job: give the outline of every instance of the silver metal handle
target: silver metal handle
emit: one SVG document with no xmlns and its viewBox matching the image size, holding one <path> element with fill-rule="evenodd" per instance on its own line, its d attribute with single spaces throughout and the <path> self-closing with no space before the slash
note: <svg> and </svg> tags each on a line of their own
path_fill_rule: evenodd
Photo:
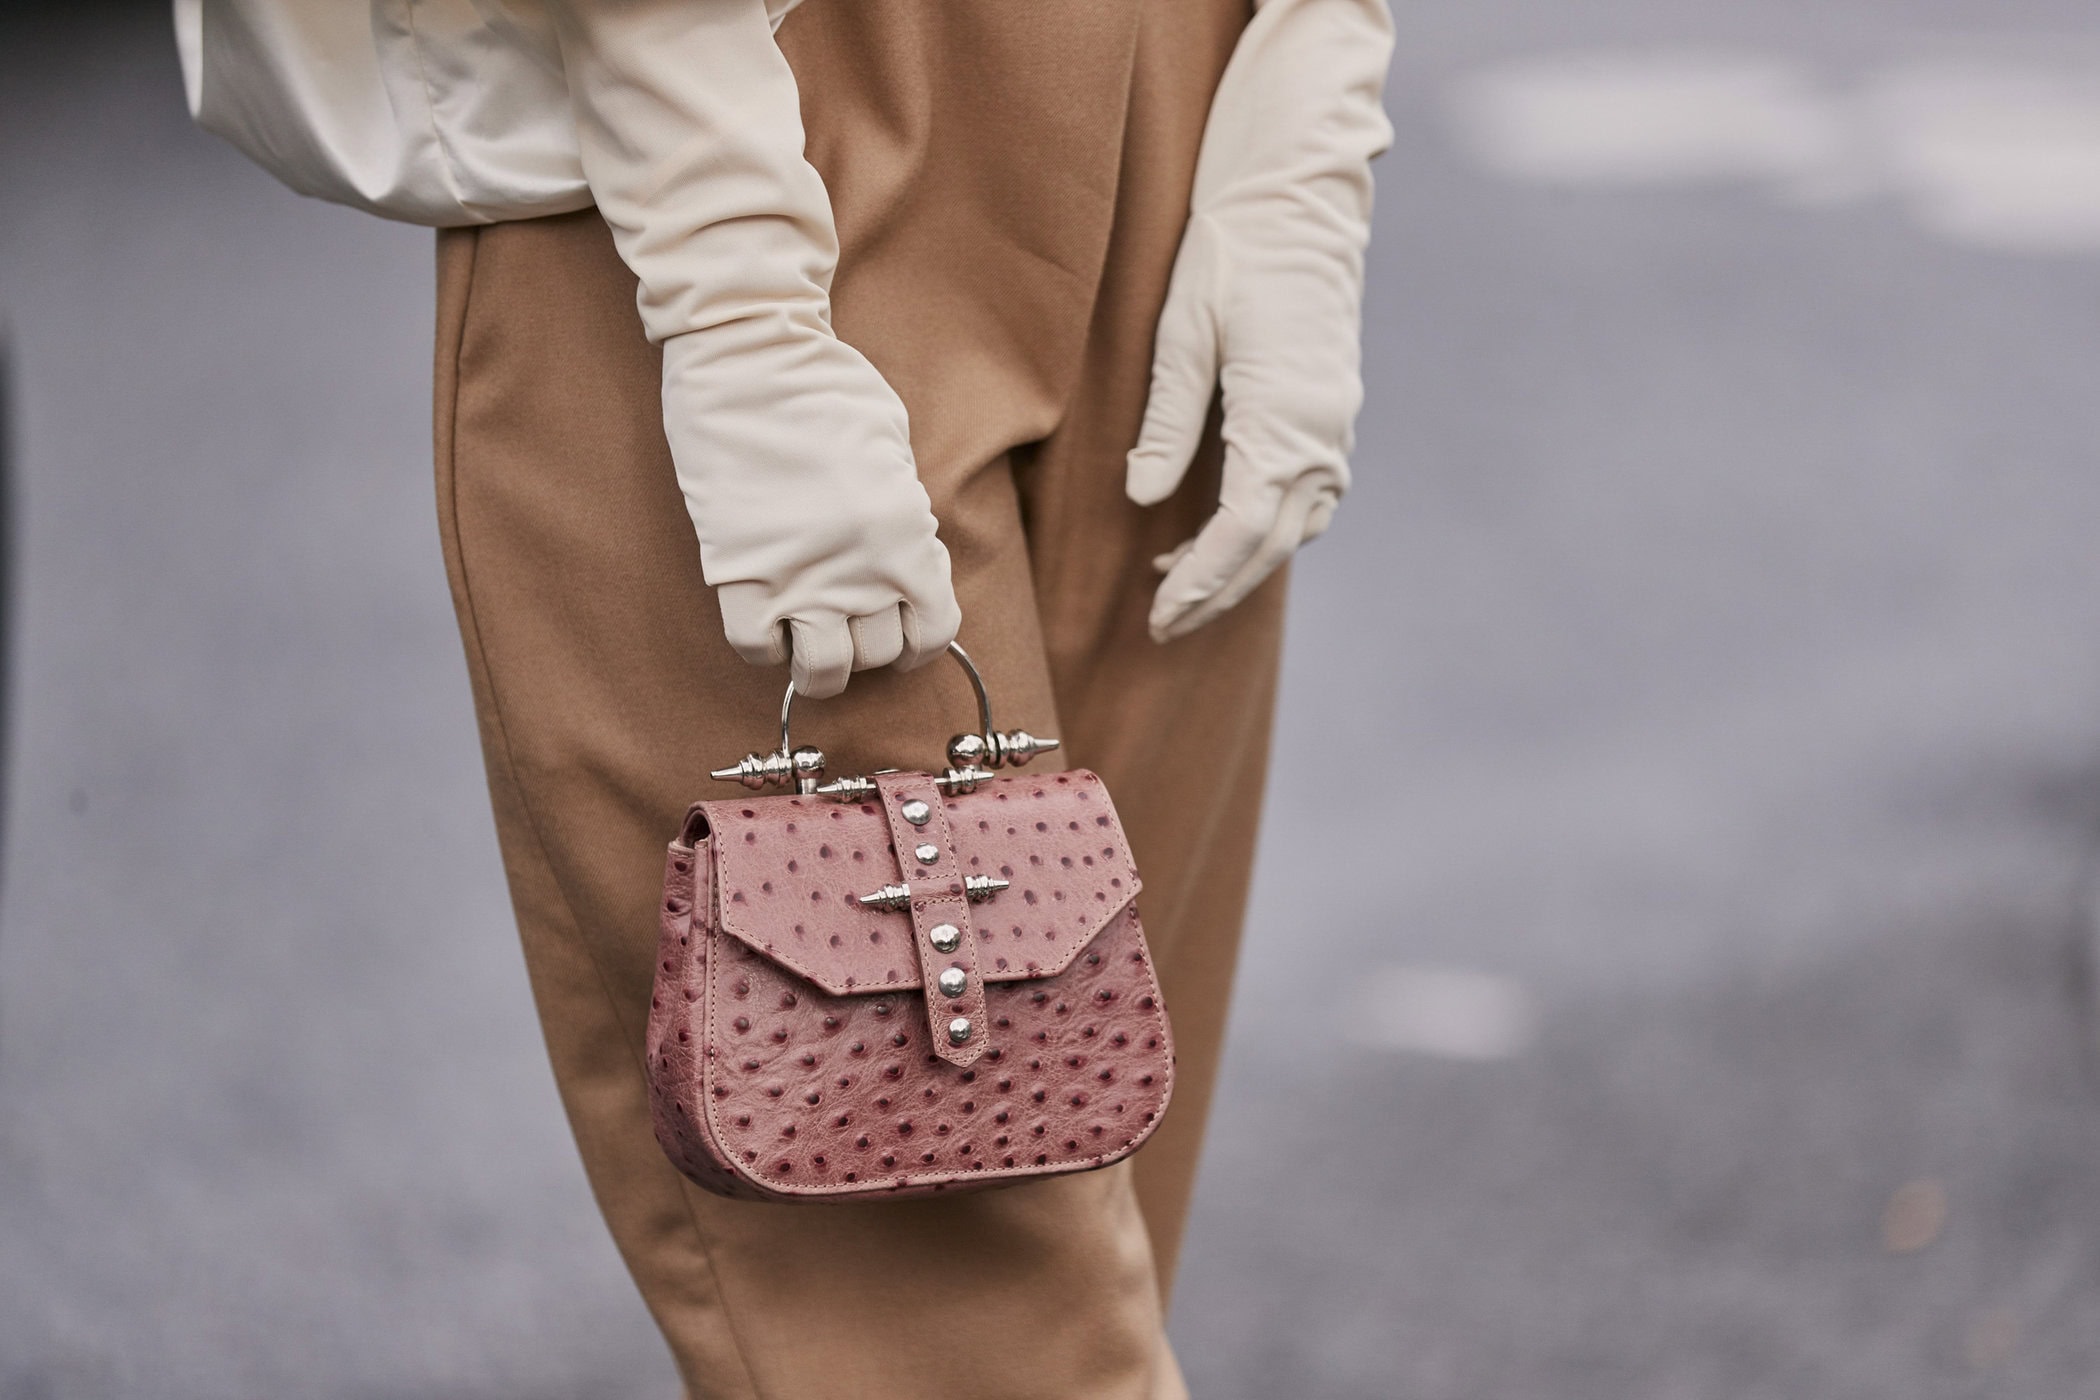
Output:
<svg viewBox="0 0 2100 1400">
<path fill-rule="evenodd" d="M 958 734 L 948 742 L 949 768 L 934 780 L 947 792 L 968 792 L 993 775 L 993 768 L 1022 766 L 1038 754 L 1059 748 L 1058 739 L 1037 737 L 1024 730 L 1000 731 L 995 728 L 988 691 L 978 668 L 960 644 L 952 641 L 946 649 L 967 674 L 976 699 L 981 732 Z M 822 783 L 826 762 L 823 751 L 810 746 L 794 747 L 791 736 L 791 720 L 796 691 L 791 680 L 784 693 L 780 715 L 780 747 L 771 754 L 751 753 L 734 766 L 710 773 L 717 780 L 738 782 L 752 791 L 792 785 L 797 793 L 826 795 L 845 802 L 872 795 L 876 789 L 871 778 L 855 776 Z"/>
<path fill-rule="evenodd" d="M 951 641 L 946 649 L 967 675 L 974 692 L 978 708 L 981 731 L 987 735 L 993 732 L 992 712 L 987 688 L 977 667 L 958 642 Z M 794 683 L 791 679 L 787 685 L 782 703 L 780 717 L 780 753 L 793 753 L 790 732 L 790 720 L 797 693 Z"/>
</svg>

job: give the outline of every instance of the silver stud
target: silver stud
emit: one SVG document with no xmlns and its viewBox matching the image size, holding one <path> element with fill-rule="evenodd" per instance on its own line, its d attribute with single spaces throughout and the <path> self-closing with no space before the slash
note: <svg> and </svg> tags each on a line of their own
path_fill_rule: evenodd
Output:
<svg viewBox="0 0 2100 1400">
<path fill-rule="evenodd" d="M 939 855 L 939 848 L 931 843 L 922 843 L 915 848 L 914 855 L 921 864 L 931 865 L 936 861 Z"/>
<path fill-rule="evenodd" d="M 952 966 L 939 974 L 937 981 L 937 986 L 943 995 L 952 999 L 961 997 L 966 989 L 967 977 L 965 970 L 958 966 Z"/>
<path fill-rule="evenodd" d="M 931 818 L 931 809 L 927 803 L 918 799 L 910 799 L 903 803 L 900 810 L 902 816 L 909 823 L 915 826 L 924 826 Z"/>
<path fill-rule="evenodd" d="M 822 780 L 826 765 L 826 757 L 821 750 L 811 746 L 802 746 L 795 749 L 790 756 L 790 762 L 799 791 L 805 794 L 813 793 Z"/>
<path fill-rule="evenodd" d="M 972 1029 L 971 1021 L 965 1017 L 956 1017 L 949 1022 L 947 1029 L 948 1036 L 952 1044 L 961 1045 L 969 1039 Z"/>
<path fill-rule="evenodd" d="M 942 923 L 929 930 L 928 936 L 930 944 L 938 951 L 944 953 L 953 953 L 960 946 L 960 932 L 954 924 Z"/>
</svg>

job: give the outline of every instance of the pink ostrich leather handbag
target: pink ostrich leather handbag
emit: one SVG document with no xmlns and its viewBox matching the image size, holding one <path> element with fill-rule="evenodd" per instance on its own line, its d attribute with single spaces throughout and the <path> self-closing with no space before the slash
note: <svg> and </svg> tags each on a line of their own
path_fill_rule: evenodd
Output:
<svg viewBox="0 0 2100 1400">
<path fill-rule="evenodd" d="M 1134 1152 L 1159 1125 L 1174 1079 L 1171 1033 L 1134 901 L 1141 884 L 1106 787 L 1092 772 L 1001 776 L 1057 742 L 994 729 L 984 684 L 962 649 L 951 647 L 976 690 L 982 732 L 951 739 L 945 772 L 890 771 L 823 782 L 824 755 L 789 743 L 792 685 L 783 704 L 780 748 L 713 775 L 745 784 L 751 796 L 694 804 L 669 851 L 646 1053 L 656 1137 L 677 1168 L 709 1191 L 750 1200 L 856 1201 L 968 1190 L 1110 1165 Z"/>
</svg>

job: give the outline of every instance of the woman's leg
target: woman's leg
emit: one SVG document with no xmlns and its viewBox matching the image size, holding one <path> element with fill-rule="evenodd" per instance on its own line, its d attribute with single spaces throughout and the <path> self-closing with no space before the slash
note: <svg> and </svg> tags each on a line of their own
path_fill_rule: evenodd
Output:
<svg viewBox="0 0 2100 1400">
<path fill-rule="evenodd" d="M 1167 503 L 1141 510 L 1123 496 L 1123 457 L 1136 439 L 1148 391 L 1153 332 L 1186 216 L 1202 120 L 1249 9 L 1244 3 L 1150 4 L 1144 11 L 1137 49 L 1116 216 L 1080 381 L 1064 420 L 1019 471 L 1050 671 L 1072 761 L 1102 773 L 1115 797 L 1146 885 L 1141 908 L 1177 1040 L 1175 1103 L 1159 1131 L 1135 1159 L 1137 1187 L 1164 1290 L 1170 1291 L 1218 1064 L 1251 873 L 1267 763 L 1282 631 L 1286 571 L 1280 571 L 1232 611 L 1190 636 L 1161 647 L 1147 635 L 1147 614 L 1160 577 L 1151 561 L 1192 536 L 1216 508 L 1220 446 L 1213 428 L 1181 489 Z"/>
<path fill-rule="evenodd" d="M 655 352 L 640 337 L 629 278 L 594 214 L 447 235 L 441 243 L 437 417 L 440 511 L 513 897 L 557 1079 L 602 1209 L 696 1396 L 783 1397 L 1175 1396 L 1182 1392 L 1160 1329 L 1152 1253 L 1126 1168 L 955 1199 L 808 1209 L 725 1202 L 685 1185 L 650 1136 L 640 1061 L 662 844 L 710 769 L 767 742 L 782 677 L 743 666 L 724 645 L 661 438 Z M 1074 761 L 1108 769 L 1151 884 L 1146 900 L 1183 1046 L 1183 1095 L 1138 1170 L 1161 1239 L 1177 1238 L 1229 975 L 1273 661 L 1273 592 L 1215 641 L 1160 654 L 1142 635 L 1143 551 L 1201 515 L 1199 500 L 1145 517 L 1122 504 L 1118 484 L 1156 311 L 1208 92 L 1242 12 L 1204 6 L 1210 43 L 1173 61 L 1123 4 L 810 3 L 782 33 L 805 90 L 812 151 L 834 192 L 846 251 L 836 296 L 840 328 L 896 383 L 912 411 L 915 447 L 954 559 L 970 644 L 1010 722 L 1057 734 L 1065 701 Z M 939 668 L 910 677 L 871 674 L 805 720 L 842 770 L 933 759 L 968 707 L 958 679 Z M 1183 723 L 1230 740 L 1224 770 L 1168 769 Z M 1097 607 L 1102 574 L 1138 579 L 1128 606 Z M 1133 66 L 1165 68 L 1160 94 L 1126 101 Z M 1200 802 L 1215 788 L 1245 805 L 1174 815 L 1176 790 Z M 1132 178 L 1180 183 L 1141 191 L 1148 215 L 1131 231 Z M 1018 449 L 1029 486 L 1025 505 L 1011 469 Z"/>
<path fill-rule="evenodd" d="M 910 405 L 921 468 L 937 498 L 947 474 L 1013 451 L 1050 679 L 1069 761 L 1107 777 L 1147 884 L 1142 909 L 1174 1023 L 1179 1060 L 1175 1105 L 1135 1168 L 1164 1294 L 1171 1281 L 1216 1071 L 1251 868 L 1280 647 L 1284 583 L 1279 575 L 1219 622 L 1166 648 L 1151 643 L 1144 623 L 1158 577 L 1150 561 L 1193 534 L 1216 506 L 1216 434 L 1173 500 L 1143 511 L 1123 497 L 1123 461 L 1143 418 L 1155 324 L 1179 243 L 1210 98 L 1252 9 L 1248 0 L 935 6 L 807 0 L 780 35 L 802 84 L 810 152 L 831 190 L 846 254 L 834 300 L 840 332 L 870 355 Z M 980 645 L 992 621 L 965 598 L 965 639 Z M 943 521 L 950 550 L 977 547 Z"/>
<path fill-rule="evenodd" d="M 768 742 L 783 679 L 739 662 L 723 643 L 657 424 L 656 355 L 633 326 L 632 287 L 598 219 L 584 215 L 446 238 L 443 300 L 458 316 L 450 412 L 440 405 L 440 494 L 446 549 L 467 648 L 506 867 L 555 1074 L 600 1205 L 696 1396 L 821 1397 L 1179 1396 L 1179 1381 L 1161 1355 L 1156 1280 L 1127 1169 L 926 1202 L 827 1207 L 730 1203 L 682 1182 L 652 1141 L 639 1053 L 650 988 L 661 851 L 688 801 L 711 790 L 706 771 Z M 1017 723 L 1054 733 L 1013 489 L 996 464 L 948 497 L 943 516 L 986 543 L 957 574 L 963 598 L 992 644 L 980 648 L 988 679 Z M 960 678 L 945 667 L 908 677 L 860 677 L 846 703 L 813 706 L 801 722 L 847 769 L 936 757 L 969 712 Z"/>
</svg>

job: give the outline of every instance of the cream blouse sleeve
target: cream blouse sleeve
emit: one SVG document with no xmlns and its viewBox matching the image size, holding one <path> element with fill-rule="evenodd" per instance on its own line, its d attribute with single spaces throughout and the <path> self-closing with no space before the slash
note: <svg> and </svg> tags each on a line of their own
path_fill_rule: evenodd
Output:
<svg viewBox="0 0 2100 1400">
<path fill-rule="evenodd" d="M 175 29 L 188 103 L 192 117 L 300 193 L 424 226 L 454 226 L 558 214 L 593 204 L 579 153 L 574 110 L 552 19 L 536 0 L 174 0 Z M 775 25 L 797 0 L 767 0 L 766 8 Z"/>
</svg>

